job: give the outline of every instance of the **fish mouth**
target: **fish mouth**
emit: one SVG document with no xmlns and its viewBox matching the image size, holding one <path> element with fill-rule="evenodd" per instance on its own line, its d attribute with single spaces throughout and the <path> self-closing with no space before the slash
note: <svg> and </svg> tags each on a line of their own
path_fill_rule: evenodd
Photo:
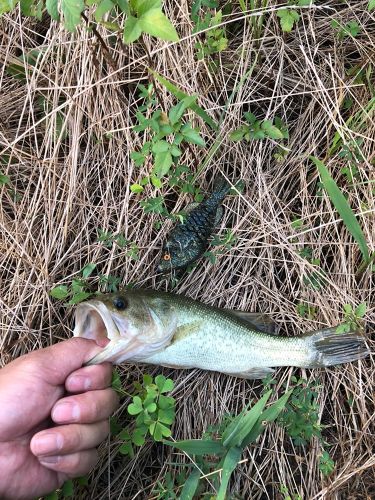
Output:
<svg viewBox="0 0 375 500">
<path fill-rule="evenodd" d="M 112 315 L 104 303 L 94 300 L 77 305 L 75 316 L 75 327 L 73 331 L 74 336 L 95 340 L 96 344 L 105 348 L 84 365 L 93 365 L 109 361 L 115 364 L 132 356 L 135 347 L 139 347 L 137 342 L 130 336 L 126 336 L 128 323 L 125 318 L 121 320 Z"/>
<path fill-rule="evenodd" d="M 118 326 L 112 317 L 107 307 L 100 301 L 89 301 L 78 305 L 75 314 L 75 327 L 73 331 L 74 336 L 86 338 L 94 340 L 100 345 L 105 346 L 110 341 L 121 338 L 121 334 Z"/>
</svg>

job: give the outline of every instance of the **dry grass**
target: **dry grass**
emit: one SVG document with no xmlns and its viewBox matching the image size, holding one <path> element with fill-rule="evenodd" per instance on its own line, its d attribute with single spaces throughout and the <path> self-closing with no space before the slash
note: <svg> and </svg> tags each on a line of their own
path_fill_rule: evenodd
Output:
<svg viewBox="0 0 375 500">
<path fill-rule="evenodd" d="M 195 61 L 188 2 L 167 1 L 167 10 L 183 40 L 178 45 L 147 40 L 154 69 L 175 82 L 189 94 L 199 94 L 199 103 L 217 120 L 236 85 L 258 57 L 257 64 L 228 107 L 220 129 L 221 147 L 198 177 L 197 183 L 206 190 L 219 170 L 232 180 L 244 179 L 247 187 L 241 196 L 228 198 L 222 228 L 231 228 L 238 239 L 236 246 L 219 258 L 215 266 L 203 261 L 178 287 L 178 291 L 218 306 L 271 312 L 285 334 L 293 335 L 342 321 L 342 304 L 368 302 L 367 331 L 370 346 L 375 323 L 374 274 L 368 269 L 359 280 L 355 277 L 361 254 L 326 196 L 316 197 L 317 172 L 306 159 L 310 153 L 324 159 L 334 134 L 339 129 L 347 140 L 362 136 L 365 160 L 359 165 L 359 179 L 347 193 L 373 252 L 375 246 L 373 173 L 375 124 L 369 119 L 356 134 L 344 124 L 349 116 L 364 108 L 371 96 L 368 87 L 347 76 L 344 69 L 357 63 L 367 68 L 374 57 L 375 18 L 366 11 L 367 0 L 315 2 L 321 6 L 303 12 L 302 20 L 290 35 L 282 35 L 275 12 L 267 13 L 261 38 L 255 41 L 249 19 L 245 20 L 239 11 L 227 18 L 230 44 L 220 56 L 218 73 L 209 73 L 205 63 Z M 157 216 L 142 213 L 138 197 L 130 193 L 129 185 L 148 172 L 134 167 L 128 154 L 141 146 L 144 138 L 132 130 L 137 102 L 136 83 L 147 82 L 147 59 L 141 45 L 125 47 L 105 30 L 99 31 L 109 48 L 110 58 L 92 33 L 81 29 L 74 35 L 66 34 L 58 24 L 21 19 L 17 12 L 0 19 L 0 153 L 5 161 L 1 168 L 22 198 L 14 203 L 10 189 L 2 187 L 0 199 L 1 359 L 3 364 L 24 353 L 71 336 L 72 312 L 48 297 L 52 284 L 67 282 L 88 262 L 97 262 L 100 272 L 120 275 L 123 282 L 166 289 L 167 281 L 157 281 L 154 271 L 159 249 L 171 223 L 158 232 L 152 228 Z M 280 498 L 280 484 L 305 498 L 374 498 L 374 363 L 371 359 L 324 371 L 278 370 L 278 388 L 295 373 L 320 382 L 321 421 L 328 426 L 324 434 L 337 465 L 330 479 L 323 479 L 318 470 L 319 445 L 315 442 L 305 449 L 295 449 L 280 427 L 271 426 L 256 445 L 249 448 L 236 472 L 231 489 L 245 499 Z M 177 416 L 174 438 L 199 437 L 208 424 L 217 423 L 225 412 L 238 413 L 249 399 L 259 393 L 260 383 L 204 372 L 163 370 L 176 380 Z M 156 481 L 164 476 L 171 462 L 188 460 L 160 446 L 144 446 L 133 460 L 119 456 L 115 442 L 101 447 L 101 462 L 91 476 L 90 493 L 82 493 L 82 498 L 149 498 Z M 290 128 L 290 152 L 283 162 L 275 162 L 273 141 L 230 143 L 227 134 L 241 123 L 244 109 L 269 117 L 281 116 Z M 140 261 L 127 259 L 124 251 L 109 250 L 95 242 L 97 229 L 120 231 L 140 247 Z M 328 284 L 320 290 L 307 289 L 302 277 L 313 268 L 298 253 L 303 246 L 310 246 L 327 274 Z M 22 53 L 35 48 L 42 50 L 36 64 L 29 67 L 27 83 L 11 78 L 4 69 Z M 362 26 L 361 36 L 338 41 L 330 25 L 333 17 L 344 23 L 353 18 Z M 195 171 L 207 154 L 195 146 L 184 153 L 183 161 Z M 303 301 L 317 307 L 316 320 L 303 319 L 296 314 L 296 303 Z M 346 163 L 336 154 L 326 162 L 341 187 L 346 188 L 339 168 Z M 162 191 L 172 207 L 180 208 L 190 200 L 186 194 L 176 199 L 172 189 Z M 144 367 L 122 366 L 125 384 L 139 377 Z M 62 115 L 68 138 L 57 137 L 54 131 L 58 112 Z M 166 110 L 175 102 L 166 89 L 158 88 Z M 37 98 L 42 95 L 51 103 L 48 115 L 41 113 Z M 216 135 L 198 120 L 209 146 Z M 290 226 L 294 215 L 305 221 L 298 233 Z M 350 97 L 354 103 L 350 111 L 343 110 L 343 99 Z M 159 194 L 155 188 L 147 188 L 147 195 Z M 125 414 L 126 400 L 118 414 Z"/>
</svg>

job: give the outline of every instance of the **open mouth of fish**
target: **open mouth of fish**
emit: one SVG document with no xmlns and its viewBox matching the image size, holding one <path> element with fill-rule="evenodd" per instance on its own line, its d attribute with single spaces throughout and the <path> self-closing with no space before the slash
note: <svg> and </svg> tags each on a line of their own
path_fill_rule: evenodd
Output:
<svg viewBox="0 0 375 500">
<path fill-rule="evenodd" d="M 103 350 L 86 363 L 86 365 L 96 364 L 107 361 L 113 362 L 117 360 L 120 354 L 123 359 L 129 358 L 135 353 L 135 348 L 139 346 L 138 342 L 130 336 L 126 337 L 127 329 L 127 322 L 125 318 L 116 318 L 107 308 L 102 302 L 93 300 L 78 305 L 75 314 L 75 327 L 73 331 L 74 336 L 95 340 L 98 345 L 104 348 Z"/>
</svg>

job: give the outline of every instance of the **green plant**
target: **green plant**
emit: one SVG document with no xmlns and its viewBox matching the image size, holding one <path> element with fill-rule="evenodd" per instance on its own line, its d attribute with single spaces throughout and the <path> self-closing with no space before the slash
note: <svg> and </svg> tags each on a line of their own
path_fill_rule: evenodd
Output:
<svg viewBox="0 0 375 500">
<path fill-rule="evenodd" d="M 138 261 L 139 256 L 138 255 L 139 249 L 137 245 L 129 240 L 125 238 L 125 236 L 120 233 L 120 234 L 115 235 L 111 232 L 103 231 L 105 230 L 98 229 L 98 236 L 96 241 L 103 244 L 103 246 L 111 249 L 115 245 L 121 249 L 127 249 L 126 256 Z M 104 281 L 106 279 L 103 277 Z"/>
<path fill-rule="evenodd" d="M 272 393 L 272 389 L 266 393 L 261 398 L 250 410 L 246 407 L 239 415 L 233 418 L 229 417 L 224 424 L 209 433 L 209 436 L 205 435 L 203 439 L 198 439 L 178 441 L 174 442 L 170 441 L 163 441 L 168 445 L 184 452 L 189 455 L 196 456 L 195 460 L 202 460 L 198 457 L 203 457 L 207 455 L 219 457 L 221 461 L 215 466 L 216 472 L 221 472 L 221 482 L 217 477 L 216 481 L 217 491 L 216 500 L 225 500 L 230 478 L 238 463 L 240 461 L 243 449 L 256 440 L 263 431 L 267 423 L 274 421 L 278 416 L 285 406 L 292 392 L 288 391 L 278 400 L 265 410 L 266 404 Z M 199 485 L 199 477 L 195 476 L 194 491 L 190 491 L 192 498 Z"/>
<path fill-rule="evenodd" d="M 80 486 L 87 486 L 88 482 L 88 478 L 86 476 L 82 476 L 73 480 L 69 480 L 65 481 L 61 488 L 48 494 L 43 497 L 43 500 L 58 500 L 62 498 L 73 498 L 77 492 L 76 488 Z"/>
<path fill-rule="evenodd" d="M 231 249 L 235 244 L 237 240 L 232 231 L 227 229 L 223 236 L 218 235 L 214 235 L 210 243 L 211 247 L 213 247 L 216 249 L 206 251 L 204 255 L 212 264 L 215 264 L 217 256 Z"/>
<path fill-rule="evenodd" d="M 348 230 L 357 242 L 364 260 L 363 264 L 367 267 L 367 266 L 371 259 L 364 234 L 350 206 L 334 180 L 331 176 L 326 166 L 317 158 L 310 156 L 310 160 L 315 164 L 320 174 L 321 180 L 328 195 L 341 217 Z"/>
<path fill-rule="evenodd" d="M 128 407 L 128 413 L 135 418 L 133 426 L 123 429 L 119 434 L 119 438 L 124 441 L 119 450 L 122 454 L 134 456 L 133 445 L 139 446 L 143 445 L 148 435 L 155 441 L 161 441 L 166 437 L 171 437 L 171 432 L 170 428 L 174 421 L 175 415 L 175 399 L 164 394 L 173 390 L 174 385 L 172 380 L 167 378 L 162 375 L 158 375 L 155 380 L 149 375 L 143 375 L 143 384 L 135 383 L 136 394 L 132 396 L 132 402 Z"/>
<path fill-rule="evenodd" d="M 295 385 L 292 395 L 285 407 L 284 411 L 278 417 L 277 422 L 284 427 L 289 437 L 291 437 L 296 446 L 305 445 L 310 441 L 313 436 L 317 437 L 321 440 L 321 433 L 322 427 L 319 421 L 319 406 L 317 402 L 317 390 L 318 386 L 303 379 L 298 379 L 292 376 L 292 381 Z"/>
<path fill-rule="evenodd" d="M 322 437 L 323 426 L 319 423 L 319 406 L 317 402 L 318 393 L 317 390 L 319 386 L 315 383 L 309 383 L 303 379 L 298 379 L 294 376 L 290 379 L 294 383 L 292 396 L 289 399 L 284 409 L 277 418 L 277 423 L 283 427 L 296 446 L 305 446 L 314 437 L 318 439 L 322 447 L 322 452 L 325 458 L 326 468 L 320 460 L 318 467 L 324 475 L 330 474 L 334 468 L 334 463 L 329 454 L 323 447 L 325 444 Z"/>
<path fill-rule="evenodd" d="M 231 132 L 229 136 L 231 140 L 236 142 L 245 139 L 248 143 L 251 140 L 260 140 L 266 138 L 277 140 L 288 139 L 289 135 L 287 128 L 280 118 L 275 117 L 273 124 L 271 120 L 258 120 L 254 114 L 246 111 L 243 116 L 248 123 L 248 125 L 243 125 Z"/>
<path fill-rule="evenodd" d="M 300 317 L 309 319 L 310 320 L 314 320 L 316 316 L 317 312 L 317 310 L 315 306 L 310 306 L 312 305 L 302 302 L 301 302 L 297 304 L 296 309 L 297 313 Z"/>
<path fill-rule="evenodd" d="M 82 0 L 20 0 L 20 7 L 23 15 L 36 18 L 41 20 L 45 10 L 54 21 L 62 21 L 66 29 L 73 32 L 80 23 L 82 18 L 87 19 L 83 12 L 88 8 L 95 6 L 94 15 L 95 21 L 111 30 L 118 31 L 122 30 L 125 43 L 131 43 L 135 41 L 144 33 L 169 41 L 179 41 L 176 30 L 162 11 L 161 0 Z M 18 0 L 8 0 L 0 2 L 0 15 L 11 10 L 18 4 Z M 107 21 L 102 20 L 106 14 Z"/>
<path fill-rule="evenodd" d="M 367 8 L 368 11 L 374 10 L 375 8 L 375 0 L 369 0 Z"/>
<path fill-rule="evenodd" d="M 326 450 L 323 450 L 319 460 L 319 466 L 318 464 L 319 469 L 322 473 L 324 476 L 328 476 L 333 472 L 335 467 L 335 463 Z"/>
<path fill-rule="evenodd" d="M 342 25 L 336 20 L 332 20 L 331 25 L 337 33 L 338 39 L 342 40 L 347 37 L 357 37 L 361 32 L 361 28 L 357 21 L 352 20 L 347 23 L 348 24 Z"/>
<path fill-rule="evenodd" d="M 195 48 L 197 51 L 197 59 L 202 60 L 208 57 L 221 52 L 227 48 L 228 42 L 226 35 L 225 27 L 220 25 L 222 21 L 222 11 L 218 10 L 213 16 L 208 12 L 205 16 L 204 20 L 198 19 L 195 25 L 194 32 L 196 32 L 210 28 L 210 29 L 203 34 L 204 40 L 196 43 Z M 211 2 L 212 4 L 216 4 L 218 2 Z"/>
<path fill-rule="evenodd" d="M 89 263 L 80 272 L 80 276 L 72 279 L 71 285 L 60 285 L 53 287 L 50 291 L 50 295 L 54 298 L 60 300 L 69 299 L 66 305 L 74 305 L 85 300 L 94 294 L 88 290 L 88 279 L 96 267 L 96 264 Z"/>
<path fill-rule="evenodd" d="M 366 313 L 366 303 L 361 303 L 354 309 L 350 304 L 346 304 L 343 306 L 344 312 L 344 322 L 338 326 L 337 325 L 336 332 L 339 333 L 345 333 L 353 331 L 363 331 L 363 322 L 362 320 Z"/>
<path fill-rule="evenodd" d="M 180 147 L 184 143 L 204 146 L 205 142 L 197 130 L 193 128 L 192 123 L 183 121 L 183 116 L 190 105 L 196 101 L 196 96 L 188 96 L 183 99 L 177 104 L 171 108 L 167 114 L 158 109 L 152 112 L 151 117 L 146 117 L 140 110 L 136 113 L 138 124 L 133 128 L 137 132 L 142 132 L 147 130 L 151 140 L 145 142 L 140 151 L 133 151 L 130 156 L 137 166 L 143 165 L 150 157 L 153 167 L 150 173 L 150 181 L 157 187 L 161 187 L 161 179 L 169 174 L 171 167 L 176 164 L 177 160 L 182 154 Z M 139 191 L 139 184 L 135 189 Z M 145 180 L 145 184 L 149 181 Z"/>
<path fill-rule="evenodd" d="M 302 500 L 302 497 L 298 494 L 294 493 L 290 494 L 287 487 L 285 485 L 281 485 L 280 488 L 280 492 L 283 496 L 283 500 Z"/>
<path fill-rule="evenodd" d="M 0 172 L 0 187 L 3 186 L 8 185 L 10 184 L 10 180 L 9 176 L 5 175 Z"/>
<path fill-rule="evenodd" d="M 280 24 L 282 31 L 288 33 L 292 31 L 294 24 L 298 22 L 300 18 L 300 14 L 294 9 L 287 8 L 281 9 L 277 11 L 277 16 L 280 20 Z M 312 5 L 314 0 L 299 0 L 295 1 L 291 0 L 288 0 L 288 5 L 292 5 L 300 7 L 308 6 Z"/>
</svg>

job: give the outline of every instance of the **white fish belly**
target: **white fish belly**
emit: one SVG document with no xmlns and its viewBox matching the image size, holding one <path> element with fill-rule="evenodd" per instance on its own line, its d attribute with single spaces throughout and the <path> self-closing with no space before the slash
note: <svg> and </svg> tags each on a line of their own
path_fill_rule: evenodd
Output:
<svg viewBox="0 0 375 500">
<path fill-rule="evenodd" d="M 307 344 L 303 338 L 282 338 L 249 332 L 233 332 L 227 333 L 213 328 L 209 330 L 195 332 L 178 339 L 162 351 L 141 361 L 147 363 L 185 368 L 197 368 L 228 373 L 242 373 L 252 368 L 286 366 L 306 366 L 311 356 Z"/>
</svg>

